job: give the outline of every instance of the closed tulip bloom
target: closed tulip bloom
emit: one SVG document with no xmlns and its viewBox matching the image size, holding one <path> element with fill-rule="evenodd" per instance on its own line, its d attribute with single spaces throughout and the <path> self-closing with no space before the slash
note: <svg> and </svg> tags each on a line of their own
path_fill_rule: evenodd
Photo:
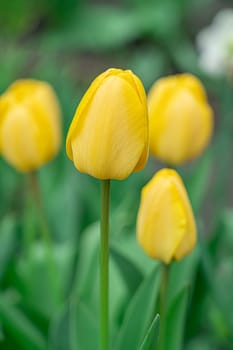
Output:
<svg viewBox="0 0 233 350">
<path fill-rule="evenodd" d="M 172 165 L 177 165 L 194 158 L 201 154 L 210 142 L 213 128 L 213 115 L 211 107 L 208 103 L 205 91 L 201 83 L 197 78 L 190 74 L 181 74 L 160 79 L 153 85 L 148 95 L 148 103 L 150 130 L 150 150 L 151 154 L 166 163 Z"/>
<path fill-rule="evenodd" d="M 0 151 L 3 157 L 14 167 L 18 170 L 24 172 L 28 172 L 37 169 L 55 156 L 59 149 L 61 142 L 61 128 L 60 107 L 55 93 L 50 85 L 45 82 L 33 80 L 18 80 L 10 86 L 0 98 Z"/>
<path fill-rule="evenodd" d="M 163 169 L 154 175 L 154 176 L 142 190 L 141 201 L 138 214 L 137 223 L 137 238 L 140 245 L 147 254 L 152 258 L 160 260 L 165 263 L 170 263 L 172 259 L 179 260 L 191 252 L 195 245 L 196 241 L 196 229 L 195 222 L 191 206 L 185 189 L 182 180 L 175 170 L 167 169 Z"/>
<path fill-rule="evenodd" d="M 145 166 L 148 156 L 148 119 L 146 97 L 142 82 L 130 70 L 110 69 L 97 77 L 91 85 L 82 99 L 76 111 L 68 133 L 66 145 L 68 157 L 73 161 L 76 168 L 81 172 L 86 173 L 99 179 L 116 179 L 121 180 L 126 178 L 133 172 L 141 170 Z"/>
</svg>

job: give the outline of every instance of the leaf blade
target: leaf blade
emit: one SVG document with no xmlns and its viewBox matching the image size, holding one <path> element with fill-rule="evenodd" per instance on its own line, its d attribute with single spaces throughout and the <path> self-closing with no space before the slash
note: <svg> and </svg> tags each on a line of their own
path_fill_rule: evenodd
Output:
<svg viewBox="0 0 233 350">
<path fill-rule="evenodd" d="M 6 297 L 0 296 L 0 315 L 2 324 L 17 342 L 26 350 L 32 350 L 30 349 L 39 350 L 46 350 L 46 342 L 44 338 L 40 332 L 30 321 L 23 312 L 22 312 L 13 305 L 10 304 Z"/>
<path fill-rule="evenodd" d="M 160 275 L 159 270 L 157 265 L 145 279 L 138 289 L 131 301 L 128 307 L 121 327 L 118 334 L 114 348 L 114 350 L 131 349 L 135 349 L 139 346 L 142 341 L 147 328 L 152 318 L 153 318 L 156 301 L 159 290 Z M 148 302 L 145 306 L 145 299 Z M 134 335 L 132 338 L 132 333 Z"/>
<path fill-rule="evenodd" d="M 112 245 L 110 248 L 110 253 L 124 280 L 127 286 L 130 293 L 133 294 L 134 292 L 138 287 L 142 281 L 143 277 L 143 275 L 140 271 L 133 263 L 130 259 L 116 248 Z"/>
<path fill-rule="evenodd" d="M 150 326 L 147 331 L 142 343 L 140 346 L 138 350 L 149 350 L 150 347 L 153 340 L 156 342 L 157 342 L 159 334 L 159 324 L 160 318 L 159 314 L 156 314 Z"/>
</svg>

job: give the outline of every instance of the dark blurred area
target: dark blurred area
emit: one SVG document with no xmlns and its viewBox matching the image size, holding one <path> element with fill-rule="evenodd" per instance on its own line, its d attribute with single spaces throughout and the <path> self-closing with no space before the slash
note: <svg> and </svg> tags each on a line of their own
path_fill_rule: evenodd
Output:
<svg viewBox="0 0 233 350">
<path fill-rule="evenodd" d="M 194 44 L 195 36 L 202 27 L 206 25 L 220 8 L 233 6 L 231 1 L 202 0 L 195 1 L 173 0 L 143 0 L 107 1 L 62 0 L 42 1 L 15 0 L 13 1 L 1 0 L 0 7 L 1 45 L 1 62 L 3 74 L 1 81 L 1 88 L 4 89 L 11 79 L 30 75 L 34 76 L 41 72 L 41 78 L 48 78 L 42 70 L 51 70 L 50 75 L 57 70 L 57 80 L 63 73 L 70 80 L 76 84 L 80 84 L 90 80 L 96 74 L 110 66 L 129 67 L 142 77 L 147 89 L 158 76 L 178 71 L 188 71 L 197 72 L 196 54 Z"/>
<path fill-rule="evenodd" d="M 0 0 L 0 24 L 1 28 L 0 41 L 1 46 L 0 63 L 2 67 L 2 72 L 0 82 L 0 89 L 4 90 L 11 81 L 20 77 L 31 76 L 49 80 L 55 85 L 61 80 L 67 80 L 68 84 L 74 84 L 78 90 L 89 83 L 95 75 L 111 66 L 119 66 L 123 68 L 130 68 L 141 77 L 147 89 L 159 76 L 175 72 L 187 71 L 200 74 L 197 63 L 197 55 L 195 47 L 195 37 L 199 30 L 208 23 L 220 8 L 233 6 L 231 1 L 202 0 L 193 1 L 177 0 L 137 0 L 107 1 L 43 0 L 39 1 L 17 0 L 12 1 Z"/>
</svg>

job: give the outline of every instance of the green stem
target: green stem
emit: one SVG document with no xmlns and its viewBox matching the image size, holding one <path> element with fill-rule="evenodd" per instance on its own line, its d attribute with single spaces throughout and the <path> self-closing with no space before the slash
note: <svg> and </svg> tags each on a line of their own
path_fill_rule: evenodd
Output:
<svg viewBox="0 0 233 350">
<path fill-rule="evenodd" d="M 52 247 L 52 238 L 51 238 L 46 218 L 45 219 L 44 209 L 42 203 L 39 185 L 38 182 L 37 174 L 36 172 L 32 172 L 31 174 L 30 172 L 30 177 L 31 191 L 33 195 L 35 204 L 37 209 L 38 216 L 40 221 L 41 228 L 41 232 L 43 236 L 44 241 L 46 245 L 51 251 Z"/>
<path fill-rule="evenodd" d="M 160 330 L 159 339 L 158 350 L 165 350 L 165 344 L 164 346 L 165 339 L 166 333 L 165 335 L 166 317 L 166 306 L 167 292 L 169 276 L 169 269 L 170 265 L 168 264 L 163 263 L 162 266 L 162 277 L 161 281 L 160 298 L 160 307 L 159 305 L 160 313 Z"/>
<path fill-rule="evenodd" d="M 100 350 L 108 350 L 108 326 L 109 321 L 108 310 L 108 297 L 109 261 L 109 218 L 110 196 L 110 180 L 102 180 L 101 195 L 101 225 L 100 260 Z"/>
<path fill-rule="evenodd" d="M 32 210 L 33 209 L 31 198 L 31 194 L 27 193 L 28 191 L 26 193 L 26 197 L 24 203 L 24 210 L 23 214 L 24 220 L 23 232 L 24 244 L 24 250 L 26 257 L 30 260 L 32 256 L 32 248 L 35 236 L 35 230 L 32 224 L 32 219 L 31 219 L 34 213 Z"/>
<path fill-rule="evenodd" d="M 30 187 L 34 200 L 41 227 L 41 233 L 45 248 L 46 256 L 48 266 L 49 280 L 50 278 L 51 286 L 53 291 L 53 295 L 55 306 L 59 301 L 59 295 L 57 275 L 57 269 L 56 264 L 53 247 L 52 237 L 51 237 L 49 229 L 45 215 L 44 210 L 42 203 L 39 185 L 36 171 L 29 174 Z"/>
</svg>

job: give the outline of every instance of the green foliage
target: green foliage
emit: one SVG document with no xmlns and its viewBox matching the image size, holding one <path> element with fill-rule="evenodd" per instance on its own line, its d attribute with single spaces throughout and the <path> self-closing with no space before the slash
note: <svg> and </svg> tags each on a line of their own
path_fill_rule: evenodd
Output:
<svg viewBox="0 0 233 350">
<path fill-rule="evenodd" d="M 143 335 L 145 334 L 150 322 L 153 318 L 155 313 L 155 301 L 157 297 L 159 290 L 159 276 L 156 270 L 159 267 L 155 267 L 139 288 L 134 297 L 131 301 L 125 313 L 125 316 L 116 339 L 116 343 L 114 345 L 114 350 L 119 350 L 125 347 L 129 349 L 137 349 L 140 345 L 143 339 Z M 145 300 L 148 302 L 145 304 Z M 134 335 L 132 338 L 132 333 Z"/>
<path fill-rule="evenodd" d="M 159 334 L 159 315 L 156 315 L 153 320 L 144 338 L 142 343 L 139 348 L 139 350 L 146 350 L 150 349 L 151 345 L 155 338 L 157 344 L 157 342 Z"/>
<path fill-rule="evenodd" d="M 15 218 L 12 216 L 11 216 L 3 218 L 1 223 L 0 230 L 0 283 L 4 277 L 4 273 L 6 272 L 7 266 L 11 260 L 11 256 L 14 254 L 15 250 L 16 241 L 15 232 L 15 224 L 16 226 Z"/>
<path fill-rule="evenodd" d="M 121 272 L 122 276 L 123 277 L 128 288 L 130 293 L 133 294 L 137 288 L 138 288 L 140 283 L 142 282 L 143 276 L 142 274 L 130 260 L 121 253 L 114 248 L 111 248 L 111 252 L 110 250 L 111 255 L 115 261 Z"/>
<path fill-rule="evenodd" d="M 166 335 L 165 339 L 165 343 L 164 347 L 168 350 L 178 350 L 183 348 L 183 335 L 185 323 L 185 319 L 188 297 L 188 288 L 184 287 L 177 295 L 174 299 L 167 313 Z"/>
<path fill-rule="evenodd" d="M 216 127 L 212 144 L 202 157 L 177 169 L 184 179 L 194 210 L 198 226 L 198 245 L 194 253 L 179 263 L 174 263 L 170 273 L 166 311 L 167 318 L 165 350 L 232 349 L 233 310 L 233 253 L 232 166 L 233 132 L 232 103 L 232 83 L 222 78 L 215 78 L 205 75 L 198 66 L 195 36 L 205 23 L 211 19 L 215 6 L 222 7 L 221 1 L 149 0 L 127 0 L 108 2 L 64 0 L 40 1 L 16 0 L 12 1 L 2 0 L 0 4 L 0 21 L 1 25 L 0 88 L 1 93 L 16 79 L 30 77 L 48 81 L 54 86 L 62 106 L 63 116 L 63 146 L 58 158 L 40 170 L 38 175 L 44 209 L 50 230 L 57 285 L 58 300 L 55 296 L 47 252 L 41 233 L 38 215 L 29 195 L 26 176 L 17 173 L 1 158 L 0 163 L 0 348 L 6 350 L 98 350 L 99 314 L 98 308 L 99 296 L 99 185 L 96 180 L 77 172 L 65 155 L 65 137 L 76 107 L 83 93 L 93 78 L 101 71 L 112 66 L 130 68 L 141 77 L 147 90 L 158 77 L 172 73 L 187 71 L 197 74 L 204 82 L 216 113 Z M 159 329 L 158 305 L 160 276 L 159 263 L 151 260 L 140 249 L 135 238 L 135 224 L 141 188 L 161 165 L 151 159 L 146 169 L 123 182 L 113 182 L 111 190 L 110 281 L 110 350 L 155 350 Z"/>
<path fill-rule="evenodd" d="M 46 340 L 42 335 L 32 323 L 26 316 L 25 314 L 18 309 L 13 305 L 12 306 L 11 298 L 6 296 L 1 295 L 0 300 L 0 317 L 2 324 L 10 335 L 16 340 L 18 345 L 23 349 L 27 349 L 44 350 L 46 349 Z"/>
<path fill-rule="evenodd" d="M 76 298 L 75 295 L 75 299 L 70 301 L 67 306 L 62 312 L 54 321 L 51 326 L 51 331 L 50 344 L 49 349 L 59 350 L 72 349 L 70 350 L 81 349 L 85 349 L 90 350 L 94 348 L 98 350 L 98 330 L 97 323 L 92 313 L 84 303 Z"/>
</svg>

